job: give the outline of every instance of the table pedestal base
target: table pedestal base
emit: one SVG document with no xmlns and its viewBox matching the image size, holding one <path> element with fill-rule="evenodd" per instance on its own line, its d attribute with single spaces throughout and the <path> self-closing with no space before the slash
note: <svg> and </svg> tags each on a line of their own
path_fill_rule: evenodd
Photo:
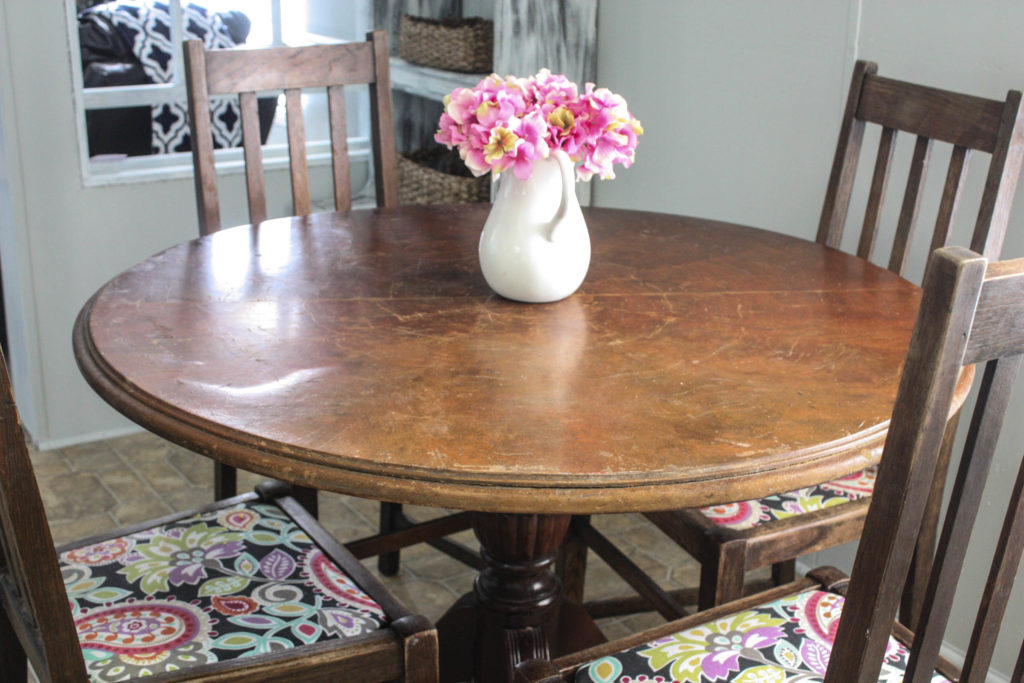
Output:
<svg viewBox="0 0 1024 683">
<path fill-rule="evenodd" d="M 463 596 L 438 622 L 442 681 L 474 681 L 481 683 L 511 680 L 513 667 L 521 661 L 533 658 L 547 659 L 603 642 L 604 638 L 583 608 L 562 598 L 560 581 L 550 570 L 555 552 L 564 538 L 570 519 L 569 515 L 529 515 L 473 513 L 473 528 L 480 541 L 487 566 L 476 579 L 473 593 Z"/>
</svg>

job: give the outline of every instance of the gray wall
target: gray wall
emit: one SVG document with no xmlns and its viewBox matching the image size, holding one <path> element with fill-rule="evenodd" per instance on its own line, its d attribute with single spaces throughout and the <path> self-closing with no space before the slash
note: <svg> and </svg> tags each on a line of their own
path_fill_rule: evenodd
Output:
<svg viewBox="0 0 1024 683">
<path fill-rule="evenodd" d="M 813 239 L 853 63 L 858 58 L 877 62 L 881 74 L 1001 100 L 1009 89 L 1024 89 L 1024 4 L 985 0 L 977 2 L 882 0 L 820 2 L 792 0 L 764 3 L 748 1 L 600 0 L 598 83 L 624 95 L 645 127 L 634 166 L 611 181 L 596 181 L 593 195 L 596 205 L 649 209 L 723 219 Z M 965 582 L 977 587 L 957 596 L 956 615 L 947 634 L 948 653 L 953 656 L 968 643 L 973 614 L 987 571 L 987 562 L 968 563 Z M 1004 492 L 1012 484 L 1024 441 L 1023 421 L 1010 418 L 991 478 Z M 1024 588 L 1019 585 L 1009 607 L 1005 631 L 1015 637 L 1001 640 L 994 663 L 1004 678 L 1011 672 L 1024 625 Z M 994 547 L 1003 511 L 985 503 L 972 542 L 972 552 Z M 987 161 L 976 160 L 958 220 L 967 231 L 972 227 Z M 1024 257 L 1024 189 L 1019 189 L 1003 256 Z M 935 201 L 949 153 L 936 148 L 920 233 L 935 219 Z M 850 570 L 854 546 L 802 559 L 804 565 L 834 564 Z M 892 178 L 906 180 L 907 149 L 898 151 Z M 919 281 L 925 259 L 922 254 L 908 265 L 908 277 Z M 854 238 L 860 218 L 852 211 L 846 238 Z M 862 187 L 871 169 L 862 167 L 858 176 Z M 1019 400 L 1010 415 L 1022 414 Z M 876 137 L 865 137 L 868 150 Z"/>
<path fill-rule="evenodd" d="M 612 181 L 595 181 L 595 203 L 707 216 L 755 225 L 809 238 L 813 237 L 852 63 L 858 56 L 878 61 L 883 74 L 1001 99 L 1009 87 L 1024 88 L 1024 3 L 893 0 L 780 0 L 770 3 L 734 0 L 600 0 L 597 82 L 625 95 L 645 127 L 635 166 Z M 12 369 L 26 424 L 37 441 L 50 445 L 90 439 L 132 428 L 89 390 L 76 369 L 69 346 L 73 319 L 88 296 L 113 275 L 148 255 L 197 234 L 191 179 L 107 187 L 84 187 L 79 167 L 71 85 L 72 67 L 63 1 L 0 0 L 0 123 L 4 136 L 0 151 L 0 175 L 0 251 L 12 337 Z M 245 222 L 239 178 L 224 188 L 234 207 L 225 210 L 224 223 Z M 1024 438 L 1015 424 L 997 466 L 1004 480 Z M 1019 210 L 1013 216 L 1005 256 L 1024 255 L 1024 227 Z M 985 508 L 978 542 L 992 544 L 999 512 Z M 1013 655 L 1008 643 L 998 650 L 998 667 L 1009 673 Z M 1017 595 L 1009 610 L 1021 633 L 1024 601 Z M 956 620 L 953 646 L 966 643 L 964 619 Z M 984 577 L 984 569 L 971 567 L 972 578 Z M 271 204 L 286 207 L 280 196 Z"/>
</svg>

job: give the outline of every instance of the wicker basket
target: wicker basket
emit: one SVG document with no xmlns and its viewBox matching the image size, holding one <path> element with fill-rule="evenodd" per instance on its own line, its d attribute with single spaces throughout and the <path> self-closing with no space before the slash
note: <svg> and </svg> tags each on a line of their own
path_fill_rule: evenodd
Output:
<svg viewBox="0 0 1024 683">
<path fill-rule="evenodd" d="M 493 22 L 479 18 L 451 19 L 434 20 L 403 14 L 400 21 L 399 57 L 411 63 L 446 70 L 470 73 L 491 73 L 493 62 Z"/>
<path fill-rule="evenodd" d="M 473 177 L 456 152 L 439 148 L 415 151 L 407 155 L 400 155 L 398 161 L 399 204 L 452 204 L 490 201 L 490 176 Z"/>
</svg>

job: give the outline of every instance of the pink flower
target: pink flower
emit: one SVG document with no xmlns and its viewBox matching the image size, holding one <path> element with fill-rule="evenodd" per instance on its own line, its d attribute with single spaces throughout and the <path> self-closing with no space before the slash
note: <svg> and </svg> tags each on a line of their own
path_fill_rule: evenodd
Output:
<svg viewBox="0 0 1024 683">
<path fill-rule="evenodd" d="M 613 164 L 621 164 L 626 167 L 632 164 L 639 135 L 643 132 L 641 125 L 629 112 L 624 98 L 606 89 L 595 89 L 593 84 L 587 84 L 584 94 L 580 95 L 577 86 L 563 75 L 555 75 L 546 69 L 528 78 L 489 76 L 472 88 L 457 88 L 445 100 L 445 110 L 440 118 L 435 140 L 459 151 L 460 156 L 475 175 L 491 172 L 496 175 L 512 168 L 517 177 L 524 179 L 531 176 L 534 162 L 548 157 L 552 149 L 564 150 L 578 165 L 577 174 L 581 180 L 589 180 L 595 173 L 603 178 L 614 178 Z"/>
</svg>

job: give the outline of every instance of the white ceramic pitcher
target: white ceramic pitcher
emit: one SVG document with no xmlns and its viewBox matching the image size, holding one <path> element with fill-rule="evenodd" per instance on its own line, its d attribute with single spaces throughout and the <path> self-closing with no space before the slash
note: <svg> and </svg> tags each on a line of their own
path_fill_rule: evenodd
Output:
<svg viewBox="0 0 1024 683">
<path fill-rule="evenodd" d="M 484 226 L 479 245 L 479 258 L 484 277 L 493 290 L 507 299 L 536 303 L 557 301 L 570 295 L 580 286 L 588 270 L 591 253 L 589 235 L 576 195 L 573 163 L 562 150 L 553 150 L 548 158 L 535 162 L 532 175 L 526 180 L 519 180 L 510 169 L 501 178 L 495 201 Z"/>
</svg>

